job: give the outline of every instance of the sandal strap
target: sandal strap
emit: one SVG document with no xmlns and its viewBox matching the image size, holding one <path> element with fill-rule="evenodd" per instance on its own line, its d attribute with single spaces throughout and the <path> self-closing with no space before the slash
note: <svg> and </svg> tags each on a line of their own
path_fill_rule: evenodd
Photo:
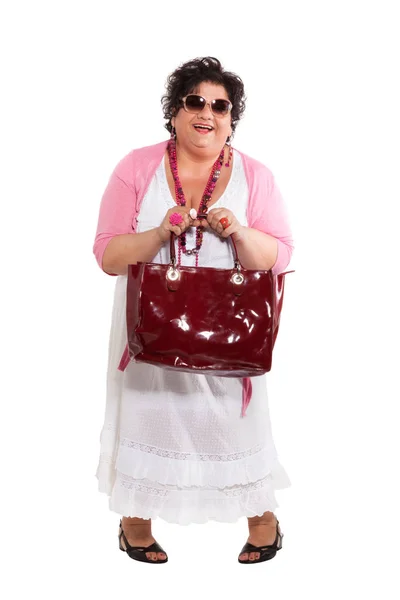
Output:
<svg viewBox="0 0 400 600">
<path fill-rule="evenodd" d="M 261 552 L 259 553 L 266 552 L 276 550 L 280 542 L 282 541 L 283 535 L 281 532 L 279 525 L 279 521 L 277 521 L 276 528 L 276 537 L 272 545 L 256 546 L 248 542 L 244 545 L 240 553 L 240 554 L 254 552 Z"/>
<path fill-rule="evenodd" d="M 275 543 L 271 545 L 258 547 L 253 545 L 249 543 L 246 543 L 243 547 L 240 553 L 241 554 L 255 552 L 263 552 L 271 550 L 276 550 L 276 545 Z"/>
<path fill-rule="evenodd" d="M 136 550 L 148 552 L 160 552 L 166 554 L 166 553 L 157 542 L 154 542 L 154 543 L 147 547 L 133 546 L 128 545 L 128 550 Z"/>
<path fill-rule="evenodd" d="M 157 541 L 156 541 L 147 547 L 135 546 L 131 546 L 128 541 L 123 530 L 122 525 L 122 521 L 120 521 L 120 529 L 121 531 L 119 535 L 123 538 L 126 547 L 126 551 L 134 550 L 148 552 L 154 552 L 158 553 L 158 552 L 166 554 L 165 550 L 159 545 Z"/>
</svg>

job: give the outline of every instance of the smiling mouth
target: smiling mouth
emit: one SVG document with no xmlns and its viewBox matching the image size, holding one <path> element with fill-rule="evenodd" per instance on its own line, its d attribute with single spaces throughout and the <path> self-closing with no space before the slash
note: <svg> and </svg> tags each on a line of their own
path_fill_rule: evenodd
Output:
<svg viewBox="0 0 400 600">
<path fill-rule="evenodd" d="M 210 126 L 206 125 L 202 125 L 197 124 L 195 125 L 192 126 L 200 133 L 205 134 L 212 132 L 214 128 Z"/>
</svg>

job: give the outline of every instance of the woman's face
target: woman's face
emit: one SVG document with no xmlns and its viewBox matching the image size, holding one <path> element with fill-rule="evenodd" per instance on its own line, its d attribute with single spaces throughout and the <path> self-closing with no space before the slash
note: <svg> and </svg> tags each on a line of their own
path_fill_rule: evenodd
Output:
<svg viewBox="0 0 400 600">
<path fill-rule="evenodd" d="M 186 112 L 184 108 L 180 108 L 176 116 L 171 119 L 171 124 L 175 126 L 178 144 L 188 145 L 192 148 L 209 150 L 210 154 L 218 154 L 225 144 L 227 137 L 232 134 L 231 123 L 231 112 L 222 117 L 213 114 L 208 103 L 201 111 L 196 114 Z M 228 94 L 223 86 L 208 82 L 202 82 L 192 93 L 202 96 L 209 102 L 215 99 L 225 99 L 229 100 Z M 213 127 L 210 131 L 205 132 L 204 130 L 198 129 L 195 126 L 201 124 Z"/>
</svg>

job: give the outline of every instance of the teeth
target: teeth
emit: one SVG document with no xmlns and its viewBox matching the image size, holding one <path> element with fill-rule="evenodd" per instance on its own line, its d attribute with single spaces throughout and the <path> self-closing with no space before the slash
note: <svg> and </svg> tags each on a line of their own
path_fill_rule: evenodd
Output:
<svg viewBox="0 0 400 600">
<path fill-rule="evenodd" d="M 212 129 L 212 127 L 199 125 L 195 125 L 196 128 L 206 129 L 211 131 Z"/>
</svg>

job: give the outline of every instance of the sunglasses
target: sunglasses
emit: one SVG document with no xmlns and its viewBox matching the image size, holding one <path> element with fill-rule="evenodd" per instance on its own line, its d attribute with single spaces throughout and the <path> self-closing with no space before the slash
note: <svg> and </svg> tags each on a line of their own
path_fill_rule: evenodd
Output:
<svg viewBox="0 0 400 600">
<path fill-rule="evenodd" d="M 206 105 L 209 105 L 212 112 L 216 117 L 221 117 L 225 116 L 232 110 L 232 106 L 231 102 L 225 99 L 215 99 L 209 102 L 206 101 L 206 99 L 199 95 L 194 94 L 190 94 L 183 98 L 182 97 L 183 106 L 186 112 L 195 114 L 200 112 L 204 109 Z"/>
</svg>

